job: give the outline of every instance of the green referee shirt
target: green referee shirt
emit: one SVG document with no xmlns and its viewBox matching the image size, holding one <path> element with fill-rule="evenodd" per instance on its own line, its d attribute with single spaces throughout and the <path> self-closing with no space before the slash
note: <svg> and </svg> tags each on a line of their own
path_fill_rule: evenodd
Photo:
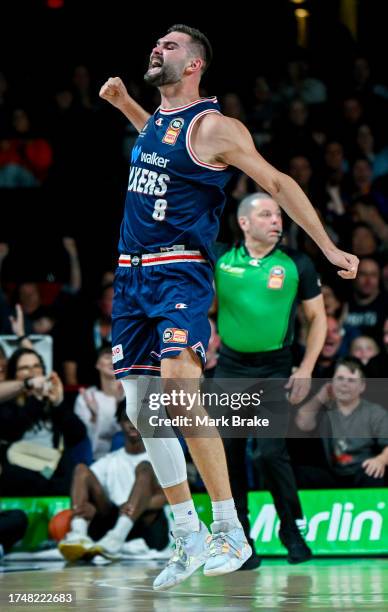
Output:
<svg viewBox="0 0 388 612">
<path fill-rule="evenodd" d="M 250 256 L 244 244 L 228 251 L 217 260 L 215 278 L 218 303 L 218 329 L 222 342 L 231 349 L 241 352 L 263 352 L 277 350 L 291 345 L 293 338 L 296 309 L 299 301 L 312 299 L 320 294 L 320 283 L 312 261 L 304 254 L 284 246 L 277 246 L 262 259 L 257 259 Z"/>
</svg>

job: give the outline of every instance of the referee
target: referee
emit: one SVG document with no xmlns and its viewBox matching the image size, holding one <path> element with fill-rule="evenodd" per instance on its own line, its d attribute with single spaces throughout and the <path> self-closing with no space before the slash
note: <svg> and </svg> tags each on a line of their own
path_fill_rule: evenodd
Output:
<svg viewBox="0 0 388 612">
<path fill-rule="evenodd" d="M 309 392 L 312 372 L 325 340 L 326 330 L 326 318 L 318 277 L 312 262 L 307 256 L 280 244 L 282 233 L 282 216 L 278 205 L 267 193 L 255 193 L 243 199 L 238 208 L 238 221 L 244 235 L 244 242 L 223 254 L 217 262 L 215 275 L 218 306 L 218 331 L 222 341 L 215 378 L 286 379 L 286 389 L 291 405 L 301 402 Z M 294 476 L 284 438 L 256 438 L 255 461 L 258 460 L 267 486 L 272 495 L 280 521 L 279 537 L 288 551 L 288 561 L 294 564 L 308 560 L 312 554 L 302 537 L 297 523 L 304 518 Z M 245 461 L 247 440 L 240 438 L 224 439 L 233 494 L 239 517 L 247 534 L 249 532 L 247 497 L 248 487 Z M 291 345 L 293 340 L 296 309 L 300 301 L 308 326 L 305 355 L 297 370 L 292 373 L 292 360 Z M 257 554 L 246 562 L 245 569 L 252 569 L 261 563 Z"/>
</svg>

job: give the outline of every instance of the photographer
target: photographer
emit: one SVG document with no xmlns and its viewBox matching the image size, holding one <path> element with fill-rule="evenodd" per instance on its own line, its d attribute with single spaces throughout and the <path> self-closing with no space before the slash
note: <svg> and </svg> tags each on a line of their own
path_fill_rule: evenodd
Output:
<svg viewBox="0 0 388 612">
<path fill-rule="evenodd" d="M 0 427 L 2 446 L 0 458 L 2 469 L 0 480 L 0 494 L 12 496 L 22 493 L 26 496 L 65 495 L 69 493 L 73 466 L 72 449 L 87 436 L 85 426 L 65 403 L 62 383 L 55 371 L 46 377 L 44 364 L 40 355 L 32 349 L 18 349 L 11 357 L 8 363 L 8 380 L 0 384 Z"/>
</svg>

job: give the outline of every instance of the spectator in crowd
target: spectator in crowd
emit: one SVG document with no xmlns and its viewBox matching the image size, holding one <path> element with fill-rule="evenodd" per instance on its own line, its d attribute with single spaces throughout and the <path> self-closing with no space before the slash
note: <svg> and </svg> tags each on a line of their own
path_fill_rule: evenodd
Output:
<svg viewBox="0 0 388 612">
<path fill-rule="evenodd" d="M 318 393 L 299 409 L 296 420 L 298 426 L 303 433 L 317 430 L 324 435 L 323 441 L 325 447 L 327 463 L 326 467 L 315 467 L 309 466 L 299 468 L 297 476 L 300 487 L 313 488 L 378 487 L 384 486 L 384 477 L 388 463 L 388 410 L 377 404 L 370 403 L 362 397 L 366 386 L 362 364 L 356 358 L 345 358 L 336 364 L 332 381 L 322 386 Z"/>
<path fill-rule="evenodd" d="M 254 104 L 248 118 L 248 124 L 253 133 L 254 140 L 258 148 L 267 143 L 272 139 L 271 129 L 273 120 L 278 116 L 278 109 L 272 98 L 270 88 L 268 82 L 264 76 L 258 76 L 255 80 L 255 84 L 253 92 L 254 96 Z"/>
<path fill-rule="evenodd" d="M 281 118 L 274 127 L 274 138 L 271 146 L 275 159 L 281 166 L 285 166 L 286 162 L 290 157 L 298 155 L 305 156 L 309 159 L 314 161 L 319 158 L 321 141 L 318 145 L 313 136 L 314 132 L 310 121 L 309 110 L 303 100 L 299 99 L 294 99 L 289 104 L 286 118 Z"/>
<path fill-rule="evenodd" d="M 233 92 L 225 94 L 222 98 L 221 103 L 222 110 L 225 115 L 232 118 L 237 119 L 246 124 L 246 113 L 239 95 Z"/>
<path fill-rule="evenodd" d="M 383 332 L 381 341 L 382 349 L 376 356 L 371 357 L 365 369 L 367 377 L 372 378 L 377 378 L 386 379 L 388 371 L 388 316 L 387 314 L 385 320 L 383 324 Z"/>
<path fill-rule="evenodd" d="M 339 123 L 334 130 L 341 143 L 343 143 L 346 152 L 353 151 L 355 146 L 358 128 L 365 120 L 364 109 L 360 100 L 354 96 L 347 96 L 342 103 L 342 117 Z"/>
<path fill-rule="evenodd" d="M 72 82 L 74 94 L 74 99 L 75 105 L 86 110 L 92 110 L 96 107 L 97 99 L 96 94 L 92 87 L 90 71 L 85 65 L 80 64 L 75 67 L 73 74 Z"/>
<path fill-rule="evenodd" d="M 300 98 L 307 105 L 321 104 L 326 102 L 327 96 L 326 86 L 321 80 L 309 76 L 309 66 L 306 60 L 295 59 L 288 62 L 287 67 L 287 78 L 280 86 L 277 92 L 281 99 L 285 101 L 289 101 L 296 98 Z"/>
<path fill-rule="evenodd" d="M 350 348 L 350 356 L 357 358 L 365 368 L 371 359 L 375 357 L 380 353 L 380 349 L 376 341 L 372 338 L 368 336 L 359 336 L 352 341 Z"/>
<path fill-rule="evenodd" d="M 371 229 L 376 237 L 379 239 L 381 248 L 388 249 L 388 224 L 383 217 L 373 199 L 368 196 L 366 197 L 358 198 L 351 208 L 351 215 L 354 222 L 367 224 Z"/>
<path fill-rule="evenodd" d="M 357 151 L 359 155 L 363 156 L 368 160 L 372 167 L 372 178 L 373 180 L 388 173 L 388 147 L 385 147 L 378 149 L 376 145 L 376 140 L 371 127 L 367 124 L 363 124 L 358 127 L 356 139 Z"/>
<path fill-rule="evenodd" d="M 86 389 L 81 389 L 80 393 L 76 399 L 75 404 L 74 411 L 84 423 L 86 427 L 88 436 L 91 441 L 93 454 L 93 458 L 97 460 L 111 450 L 112 438 L 120 429 L 115 416 L 117 411 L 118 403 L 124 398 L 122 384 L 115 379 L 112 363 L 112 353 L 110 347 L 104 347 L 98 351 L 97 361 L 95 366 L 99 374 L 99 387 L 94 386 Z"/>
<path fill-rule="evenodd" d="M 52 150 L 48 140 L 34 134 L 29 115 L 26 110 L 18 108 L 14 110 L 12 116 L 12 128 L 8 137 L 0 140 L 0 187 L 12 188 L 19 187 L 35 187 L 41 184 L 47 177 L 49 169 L 52 164 Z"/>
<path fill-rule="evenodd" d="M 340 355 L 344 354 L 346 350 L 345 337 L 345 331 L 340 320 L 337 319 L 332 316 L 327 316 L 327 332 L 325 342 L 314 369 L 313 374 L 313 378 L 328 378 L 332 376 L 336 361 Z"/>
<path fill-rule="evenodd" d="M 116 556 L 127 539 L 142 537 L 150 548 L 163 550 L 169 543 L 167 521 L 163 509 L 166 499 L 157 481 L 139 433 L 127 418 L 123 402 L 118 409 L 118 420 L 125 436 L 125 446 L 105 456 L 89 467 L 80 463 L 75 470 L 71 490 L 73 517 L 71 524 L 71 530 L 59 544 L 59 549 L 65 558 L 72 561 L 82 558 L 90 558 L 99 553 L 110 558 Z"/>
<path fill-rule="evenodd" d="M 359 258 L 368 257 L 373 257 L 377 255 L 379 248 L 379 243 L 377 237 L 372 229 L 365 223 L 359 223 L 353 226 L 351 234 L 351 252 L 358 256 Z"/>
<path fill-rule="evenodd" d="M 348 313 L 346 319 L 346 323 L 351 326 L 356 327 L 364 334 L 373 337 L 377 342 L 381 341 L 383 325 L 388 309 L 387 295 L 380 289 L 381 281 L 381 271 L 378 262 L 374 259 L 370 257 L 361 259 L 357 276 L 353 282 L 353 291 L 348 304 Z"/>
<path fill-rule="evenodd" d="M 357 203 L 360 199 L 365 201 L 366 197 L 369 205 L 373 205 L 384 219 L 386 221 L 388 221 L 388 199 L 387 195 L 383 189 L 381 184 L 372 181 L 373 172 L 371 162 L 366 158 L 357 158 L 354 162 L 352 169 L 352 174 L 353 184 L 351 187 L 351 194 L 354 203 Z"/>
<path fill-rule="evenodd" d="M 18 496 L 22 490 L 25 496 L 57 495 L 65 495 L 69 493 L 72 472 L 74 465 L 75 447 L 86 440 L 86 428 L 65 402 L 62 383 L 55 371 L 46 376 L 44 363 L 40 355 L 32 349 L 18 349 L 10 358 L 8 364 L 7 381 L 0 384 L 0 426 L 1 438 L 8 448 L 7 457 L 3 460 L 0 481 L 0 495 Z M 33 463 L 32 456 L 38 461 L 42 454 L 49 457 L 51 468 L 48 472 L 43 465 L 36 470 L 25 467 Z M 25 446 L 14 446 L 21 441 L 32 443 L 30 464 L 25 457 Z M 53 453 L 44 453 L 44 449 L 58 449 Z"/>
</svg>

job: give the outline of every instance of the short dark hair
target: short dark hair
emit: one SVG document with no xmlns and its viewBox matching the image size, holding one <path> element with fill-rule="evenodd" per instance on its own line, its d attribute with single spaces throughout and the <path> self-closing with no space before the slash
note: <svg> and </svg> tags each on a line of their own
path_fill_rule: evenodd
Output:
<svg viewBox="0 0 388 612">
<path fill-rule="evenodd" d="M 211 45 L 208 39 L 202 32 L 195 28 L 182 24 L 176 24 L 167 29 L 167 34 L 174 32 L 178 32 L 183 33 L 187 35 L 191 38 L 193 44 L 198 48 L 201 58 L 204 60 L 205 64 L 202 72 L 204 73 L 207 69 L 212 61 L 213 53 Z"/>
<path fill-rule="evenodd" d="M 360 374 L 360 378 L 365 379 L 365 372 L 364 367 L 362 363 L 358 358 L 354 357 L 343 357 L 336 362 L 335 366 L 334 375 L 340 366 L 343 366 L 349 369 L 353 373 L 357 370 Z"/>
</svg>

